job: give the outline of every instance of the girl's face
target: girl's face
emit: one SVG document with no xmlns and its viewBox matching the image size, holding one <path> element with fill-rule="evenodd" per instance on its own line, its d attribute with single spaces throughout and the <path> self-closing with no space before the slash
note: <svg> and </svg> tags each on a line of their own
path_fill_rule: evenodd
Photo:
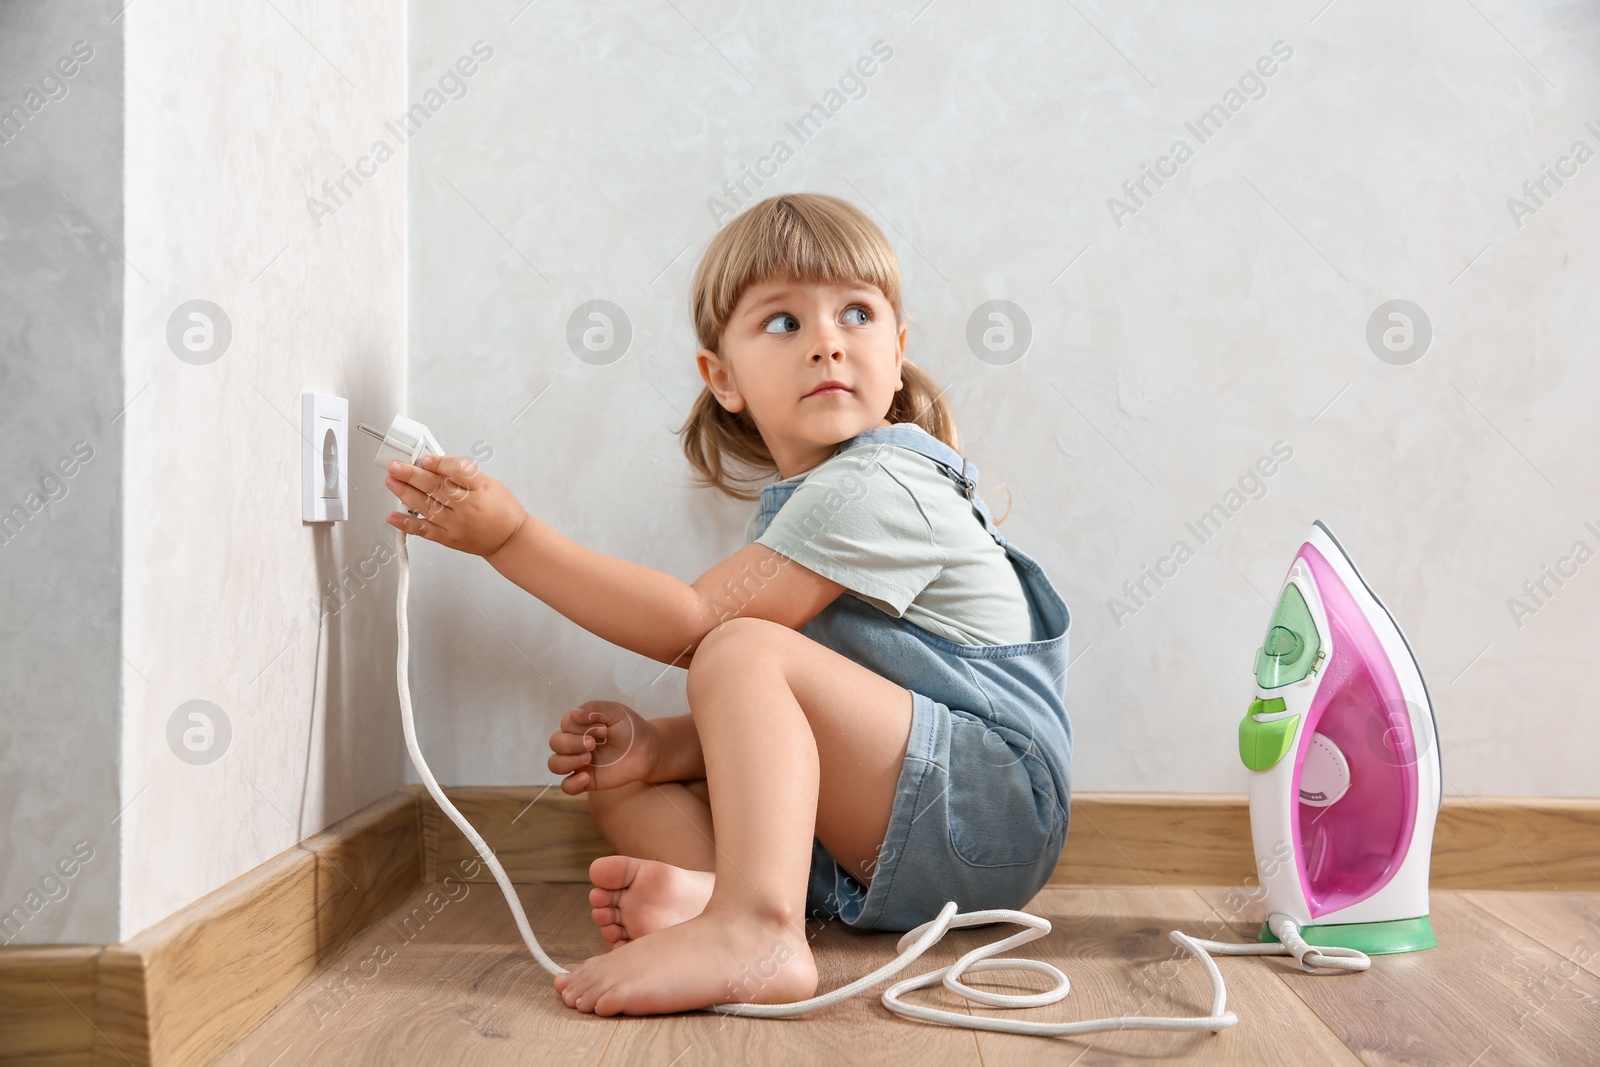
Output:
<svg viewBox="0 0 1600 1067">
<path fill-rule="evenodd" d="M 696 357 L 703 379 L 725 409 L 736 412 L 747 406 L 783 477 L 806 471 L 831 456 L 837 444 L 868 429 L 889 424 L 885 415 L 898 388 L 907 328 L 896 321 L 892 307 L 877 286 L 866 283 L 821 284 L 775 278 L 746 288 L 722 333 L 720 354 L 703 348 Z M 818 391 L 825 382 L 841 382 L 843 387 Z"/>
</svg>

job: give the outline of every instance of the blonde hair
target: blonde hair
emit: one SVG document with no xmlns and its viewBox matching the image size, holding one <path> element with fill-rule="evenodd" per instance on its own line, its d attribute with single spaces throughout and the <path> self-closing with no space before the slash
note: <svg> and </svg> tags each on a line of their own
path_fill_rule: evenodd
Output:
<svg viewBox="0 0 1600 1067">
<path fill-rule="evenodd" d="M 863 282 L 875 285 L 890 303 L 898 324 L 904 321 L 898 264 L 893 249 L 880 229 L 862 211 L 843 199 L 826 194 L 798 193 L 774 196 L 756 203 L 713 236 L 694 275 L 689 307 L 700 346 L 717 353 L 723 331 L 746 288 L 777 277 L 817 283 Z M 747 408 L 732 413 L 722 406 L 708 387 L 703 387 L 680 432 L 685 456 L 698 475 L 697 486 L 712 487 L 733 498 L 750 501 L 759 499 L 759 485 L 778 469 Z M 902 387 L 894 393 L 886 418 L 892 423 L 913 422 L 959 452 L 958 439 L 952 415 L 933 379 L 906 357 L 901 364 Z M 729 470 L 729 460 L 744 470 Z"/>
</svg>

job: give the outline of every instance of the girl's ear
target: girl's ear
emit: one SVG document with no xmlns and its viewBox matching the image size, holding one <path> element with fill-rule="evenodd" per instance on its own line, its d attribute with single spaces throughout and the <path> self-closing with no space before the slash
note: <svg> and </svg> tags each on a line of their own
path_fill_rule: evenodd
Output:
<svg viewBox="0 0 1600 1067">
<path fill-rule="evenodd" d="M 697 353 L 697 367 L 707 387 L 718 401 L 726 410 L 736 413 L 744 407 L 745 403 L 734 382 L 727 366 L 718 354 L 709 349 L 703 348 Z"/>
<path fill-rule="evenodd" d="M 908 326 L 902 323 L 899 328 L 898 337 L 897 368 L 897 377 L 904 362 L 904 355 L 908 334 Z M 904 386 L 903 378 L 897 379 L 896 392 Z"/>
</svg>

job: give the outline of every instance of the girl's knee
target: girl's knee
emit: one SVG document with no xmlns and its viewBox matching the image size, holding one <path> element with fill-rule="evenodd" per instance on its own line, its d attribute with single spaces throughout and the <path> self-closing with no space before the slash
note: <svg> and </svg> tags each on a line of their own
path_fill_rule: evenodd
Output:
<svg viewBox="0 0 1600 1067">
<path fill-rule="evenodd" d="M 776 631 L 788 631 L 782 624 L 751 616 L 740 616 L 721 623 L 706 634 L 698 644 L 689 665 L 685 688 L 693 706 L 695 692 L 732 668 L 771 661 L 769 656 L 753 654 L 756 649 L 770 650 Z"/>
</svg>

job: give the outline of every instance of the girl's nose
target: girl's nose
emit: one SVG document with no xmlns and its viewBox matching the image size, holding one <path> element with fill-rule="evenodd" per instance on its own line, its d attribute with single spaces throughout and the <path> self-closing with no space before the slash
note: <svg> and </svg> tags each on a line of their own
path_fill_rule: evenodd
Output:
<svg viewBox="0 0 1600 1067">
<path fill-rule="evenodd" d="M 836 334 L 827 331 L 812 344 L 812 359 L 837 359 L 842 358 L 844 354 L 842 344 Z"/>
</svg>

